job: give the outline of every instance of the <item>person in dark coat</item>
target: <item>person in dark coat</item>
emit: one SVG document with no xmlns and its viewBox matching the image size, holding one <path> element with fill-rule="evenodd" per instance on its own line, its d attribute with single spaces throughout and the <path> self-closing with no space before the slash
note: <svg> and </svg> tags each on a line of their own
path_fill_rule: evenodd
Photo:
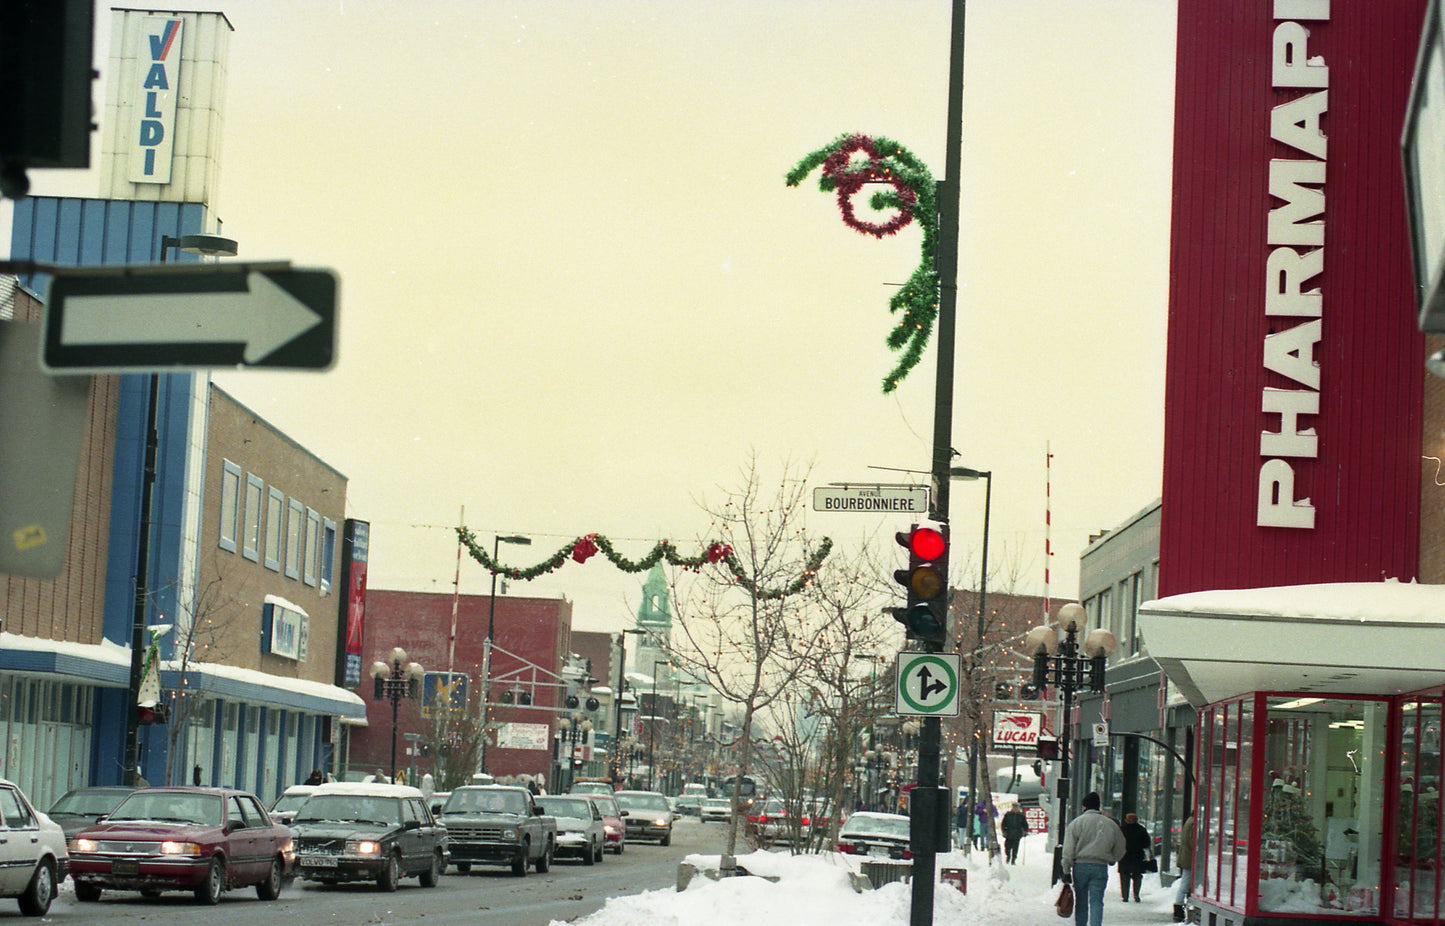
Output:
<svg viewBox="0 0 1445 926">
<path fill-rule="evenodd" d="M 971 826 L 971 817 L 966 799 L 960 799 L 954 814 L 954 820 L 956 844 L 961 847 L 968 843 Z"/>
<path fill-rule="evenodd" d="M 314 769 L 308 778 L 303 782 L 307 785 L 319 785 L 324 783 L 325 779 L 322 771 L 318 769 Z"/>
<path fill-rule="evenodd" d="M 1138 822 L 1137 813 L 1128 813 L 1125 817 L 1125 822 L 1120 828 L 1125 838 L 1126 848 L 1125 853 L 1118 863 L 1123 902 L 1129 902 L 1132 884 L 1133 901 L 1140 902 L 1140 890 L 1148 859 L 1152 848 L 1152 840 L 1146 828 Z"/>
<path fill-rule="evenodd" d="M 1017 864 L 1017 856 L 1021 840 L 1028 830 L 1027 815 L 1015 804 L 1002 818 L 1000 822 L 1000 830 L 1004 840 L 1005 860 L 1007 864 Z"/>
</svg>

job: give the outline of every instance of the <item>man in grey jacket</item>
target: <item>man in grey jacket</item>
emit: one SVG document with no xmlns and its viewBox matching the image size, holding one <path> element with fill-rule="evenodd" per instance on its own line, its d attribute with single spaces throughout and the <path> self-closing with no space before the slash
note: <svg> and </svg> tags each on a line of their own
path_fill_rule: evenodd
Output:
<svg viewBox="0 0 1445 926">
<path fill-rule="evenodd" d="M 1067 825 L 1062 850 L 1062 865 L 1075 890 L 1075 926 L 1102 926 L 1103 902 L 1109 867 L 1118 861 L 1126 852 L 1126 840 L 1119 826 L 1111 819 L 1100 812 L 1101 800 L 1097 792 L 1089 792 L 1082 800 L 1084 811 Z"/>
</svg>

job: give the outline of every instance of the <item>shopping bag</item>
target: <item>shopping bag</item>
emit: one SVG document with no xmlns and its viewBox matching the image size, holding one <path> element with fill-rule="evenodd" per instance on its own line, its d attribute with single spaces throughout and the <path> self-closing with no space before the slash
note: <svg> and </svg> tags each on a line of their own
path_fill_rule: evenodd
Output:
<svg viewBox="0 0 1445 926">
<path fill-rule="evenodd" d="M 1075 898 L 1071 884 L 1065 883 L 1062 887 L 1059 895 L 1056 901 L 1056 912 L 1061 917 L 1068 917 L 1073 915 Z"/>
<path fill-rule="evenodd" d="M 1158 863 L 1157 859 L 1152 857 L 1145 860 L 1144 865 L 1144 871 L 1148 873 L 1158 873 Z"/>
</svg>

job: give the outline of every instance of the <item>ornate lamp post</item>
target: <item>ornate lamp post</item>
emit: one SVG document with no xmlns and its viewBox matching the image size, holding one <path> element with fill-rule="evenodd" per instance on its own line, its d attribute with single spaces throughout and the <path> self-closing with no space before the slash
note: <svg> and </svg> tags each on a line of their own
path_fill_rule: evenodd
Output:
<svg viewBox="0 0 1445 926">
<path fill-rule="evenodd" d="M 489 613 L 487 635 L 484 642 L 484 649 L 482 675 L 482 693 L 483 731 L 482 735 L 480 765 L 483 772 L 488 772 L 488 739 L 490 735 L 490 723 L 491 671 L 495 632 L 495 604 L 497 584 L 497 572 L 494 567 L 491 571 L 491 592 L 489 600 Z M 504 542 L 519 545 L 529 545 L 533 542 L 526 535 L 494 536 L 493 564 L 498 563 L 500 544 Z"/>
<path fill-rule="evenodd" d="M 1065 631 L 1063 641 L 1053 626 L 1042 625 L 1029 631 L 1025 643 L 1034 656 L 1032 684 L 1042 692 L 1046 685 L 1055 685 L 1062 692 L 1062 713 L 1059 756 L 1061 768 L 1058 778 L 1058 833 L 1054 856 L 1053 881 L 1057 882 L 1062 874 L 1061 856 L 1070 790 L 1070 749 L 1074 738 L 1071 723 L 1074 693 L 1085 688 L 1101 693 L 1105 687 L 1105 665 L 1107 658 L 1118 646 L 1114 633 L 1098 627 L 1088 632 L 1081 646 L 1077 638 L 1087 616 L 1083 607 L 1073 602 L 1060 608 L 1057 624 Z"/>
<path fill-rule="evenodd" d="M 426 671 L 417 662 L 408 662 L 408 656 L 405 650 L 398 646 L 390 652 L 390 664 L 378 660 L 371 665 L 370 673 L 374 680 L 374 699 L 379 700 L 390 700 L 392 707 L 392 732 L 390 770 L 391 779 L 395 782 L 398 720 L 398 706 L 402 699 L 415 700 L 419 695 L 421 681 Z"/>
</svg>

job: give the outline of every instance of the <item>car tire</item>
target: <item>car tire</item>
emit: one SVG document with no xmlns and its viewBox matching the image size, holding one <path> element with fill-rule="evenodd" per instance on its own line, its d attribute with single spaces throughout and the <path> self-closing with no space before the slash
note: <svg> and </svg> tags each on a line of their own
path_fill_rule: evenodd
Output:
<svg viewBox="0 0 1445 926">
<path fill-rule="evenodd" d="M 96 902 L 100 899 L 102 892 L 101 888 L 92 884 L 84 882 L 77 882 L 75 885 L 75 894 L 78 901 L 84 903 Z"/>
<path fill-rule="evenodd" d="M 530 846 L 529 842 L 524 841 L 519 850 L 518 855 L 514 859 L 511 868 L 513 874 L 517 877 L 526 877 L 530 862 Z"/>
<path fill-rule="evenodd" d="M 595 864 L 596 858 L 593 845 L 589 843 L 581 856 L 582 863 L 586 866 L 591 866 Z"/>
<path fill-rule="evenodd" d="M 20 911 L 23 915 L 35 917 L 44 916 L 49 910 L 55 891 L 54 873 L 49 860 L 42 860 L 36 869 L 25 891 L 18 899 Z"/>
<path fill-rule="evenodd" d="M 596 862 L 600 864 L 604 861 L 605 855 L 605 839 L 597 844 L 595 858 Z"/>
<path fill-rule="evenodd" d="M 283 887 L 283 875 L 284 867 L 280 858 L 272 860 L 271 868 L 266 878 L 256 884 L 256 893 L 259 899 L 266 901 L 273 901 L 279 898 Z"/>
<path fill-rule="evenodd" d="M 539 874 L 546 873 L 550 870 L 554 855 L 554 844 L 549 841 L 545 852 L 536 860 L 535 869 Z"/>
<path fill-rule="evenodd" d="M 194 889 L 194 895 L 197 902 L 204 905 L 214 905 L 218 903 L 224 890 L 225 880 L 225 865 L 219 857 L 212 857 L 209 861 L 204 881 Z"/>
<path fill-rule="evenodd" d="M 623 854 L 625 847 L 625 840 L 618 843 L 615 849 L 615 854 L 619 855 Z"/>
<path fill-rule="evenodd" d="M 671 839 L 671 833 L 669 832 L 660 838 L 659 845 L 665 847 L 670 845 Z"/>
<path fill-rule="evenodd" d="M 421 886 L 429 888 L 436 886 L 445 866 L 441 852 L 437 851 L 433 855 L 430 867 L 421 873 L 419 879 Z"/>
<path fill-rule="evenodd" d="M 393 892 L 397 890 L 401 875 L 400 863 L 398 857 L 393 853 L 388 855 L 382 867 L 377 879 L 379 890 L 386 892 Z"/>
<path fill-rule="evenodd" d="M 455 862 L 455 866 L 458 872 L 464 875 L 469 874 L 471 870 L 471 862 Z"/>
</svg>

